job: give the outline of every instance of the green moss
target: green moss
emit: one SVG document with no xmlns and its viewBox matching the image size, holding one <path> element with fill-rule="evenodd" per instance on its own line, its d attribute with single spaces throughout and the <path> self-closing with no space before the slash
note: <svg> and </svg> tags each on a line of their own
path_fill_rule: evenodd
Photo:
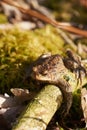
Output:
<svg viewBox="0 0 87 130">
<path fill-rule="evenodd" d="M 15 87 L 29 87 L 26 83 L 23 83 L 23 80 L 25 76 L 27 69 L 30 63 L 36 59 L 39 56 L 43 53 L 49 52 L 49 51 L 53 53 L 57 53 L 61 54 L 63 50 L 64 41 L 61 38 L 55 28 L 54 28 L 50 26 L 46 26 L 46 27 L 42 29 L 38 29 L 34 31 L 24 31 L 16 29 L 5 31 L 0 31 L 0 87 L 1 93 L 5 91 L 5 92 L 7 91 L 8 92 L 10 88 Z M 30 89 L 34 89 L 32 88 L 30 86 Z"/>
</svg>

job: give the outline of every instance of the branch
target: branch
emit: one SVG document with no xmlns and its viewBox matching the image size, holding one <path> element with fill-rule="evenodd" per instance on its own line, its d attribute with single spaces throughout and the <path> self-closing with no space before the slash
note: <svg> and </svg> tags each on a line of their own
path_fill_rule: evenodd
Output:
<svg viewBox="0 0 87 130">
<path fill-rule="evenodd" d="M 59 89 L 57 89 L 59 88 L 53 85 L 47 85 L 49 86 L 45 86 L 41 91 L 34 99 L 30 104 L 29 102 L 29 104 L 24 112 L 17 123 L 18 124 L 14 126 L 12 130 L 45 130 L 49 122 L 53 116 L 57 109 L 58 108 L 59 108 L 62 102 L 62 95 Z"/>
</svg>

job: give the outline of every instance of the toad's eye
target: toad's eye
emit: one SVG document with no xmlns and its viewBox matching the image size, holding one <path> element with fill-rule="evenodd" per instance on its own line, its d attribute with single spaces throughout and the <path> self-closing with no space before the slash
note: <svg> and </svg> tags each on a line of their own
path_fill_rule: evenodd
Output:
<svg viewBox="0 0 87 130">
<path fill-rule="evenodd" d="M 51 56 L 51 55 L 50 51 L 49 53 L 42 54 L 41 57 L 43 59 L 47 58 Z"/>
<path fill-rule="evenodd" d="M 47 75 L 48 73 L 48 71 L 46 69 L 43 73 L 43 75 Z"/>
</svg>

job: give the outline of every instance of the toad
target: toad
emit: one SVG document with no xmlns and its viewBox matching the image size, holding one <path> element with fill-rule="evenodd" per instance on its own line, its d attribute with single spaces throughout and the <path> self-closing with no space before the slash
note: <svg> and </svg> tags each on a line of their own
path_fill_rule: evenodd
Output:
<svg viewBox="0 0 87 130">
<path fill-rule="evenodd" d="M 33 79 L 39 82 L 44 83 L 51 84 L 55 85 L 59 87 L 63 95 L 63 104 L 61 106 L 61 115 L 63 115 L 62 118 L 65 118 L 66 116 L 69 112 L 70 108 L 72 104 L 72 97 L 73 99 L 72 92 L 72 87 L 66 79 L 63 78 L 65 77 L 69 70 L 70 71 L 75 72 L 75 74 L 77 78 L 78 81 L 80 78 L 80 82 L 82 82 L 82 78 L 86 73 L 86 71 L 84 67 L 82 66 L 81 61 L 79 56 L 75 54 L 70 50 L 67 50 L 67 57 L 63 58 L 63 57 L 57 54 L 51 55 L 50 53 L 41 55 L 31 66 L 29 71 L 28 78 L 29 76 Z"/>
</svg>

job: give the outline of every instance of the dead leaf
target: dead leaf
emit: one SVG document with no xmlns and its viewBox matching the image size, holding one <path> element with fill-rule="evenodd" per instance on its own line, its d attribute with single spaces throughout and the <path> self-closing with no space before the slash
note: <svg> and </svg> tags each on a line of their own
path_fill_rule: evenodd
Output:
<svg viewBox="0 0 87 130">
<path fill-rule="evenodd" d="M 24 108 L 27 106 L 23 104 L 25 100 L 26 101 L 30 99 L 28 98 L 31 97 L 29 91 L 26 89 L 16 88 L 12 88 L 11 91 L 12 92 L 14 96 L 9 96 L 8 94 L 0 95 L 0 130 L 8 130 L 8 126 L 11 127 L 12 125 L 16 120 L 16 119 L 24 109 Z"/>
</svg>

